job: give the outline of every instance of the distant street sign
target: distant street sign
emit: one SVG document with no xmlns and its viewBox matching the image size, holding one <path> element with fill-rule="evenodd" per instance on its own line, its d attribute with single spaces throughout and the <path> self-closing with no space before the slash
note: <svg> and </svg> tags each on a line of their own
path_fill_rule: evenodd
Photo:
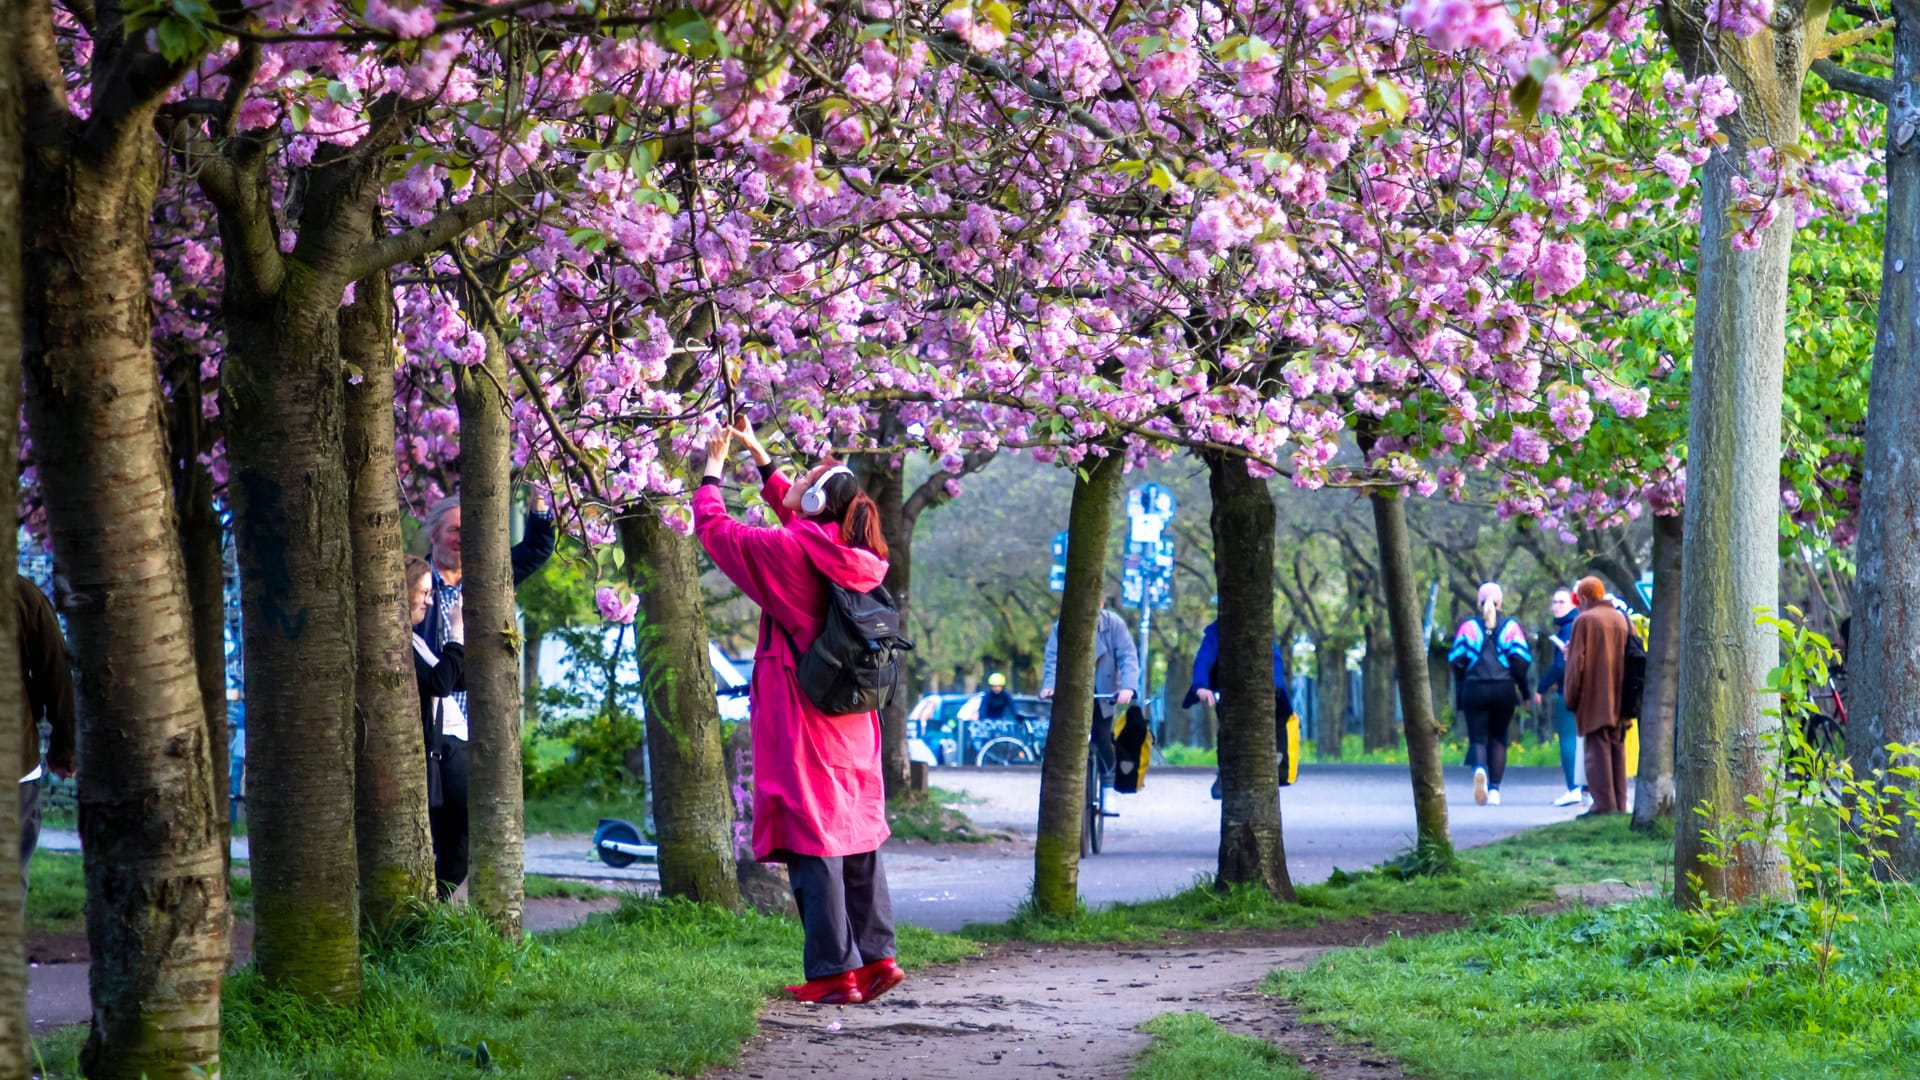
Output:
<svg viewBox="0 0 1920 1080">
<path fill-rule="evenodd" d="M 1063 593 L 1065 585 L 1066 563 L 1069 531 L 1063 530 L 1057 533 L 1052 543 L 1052 563 L 1049 580 L 1051 591 Z"/>
</svg>

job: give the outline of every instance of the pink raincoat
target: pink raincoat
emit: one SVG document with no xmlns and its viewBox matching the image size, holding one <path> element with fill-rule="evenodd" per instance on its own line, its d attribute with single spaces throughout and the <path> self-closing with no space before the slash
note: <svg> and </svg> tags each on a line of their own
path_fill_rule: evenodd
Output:
<svg viewBox="0 0 1920 1080">
<path fill-rule="evenodd" d="M 836 530 L 795 514 L 781 505 L 792 483 L 777 473 L 762 488 L 784 527 L 759 529 L 731 519 L 717 485 L 702 485 L 693 501 L 696 534 L 718 568 L 764 611 L 750 684 L 750 728 L 753 757 L 752 850 L 758 861 L 777 861 L 783 853 L 819 856 L 855 855 L 877 850 L 890 834 L 886 821 L 879 718 L 874 712 L 829 718 L 801 692 L 795 676 L 796 658 L 781 627 L 804 652 L 822 629 L 829 600 L 826 577 L 849 589 L 868 591 L 882 583 L 889 565 L 873 553 L 843 544 Z"/>
</svg>

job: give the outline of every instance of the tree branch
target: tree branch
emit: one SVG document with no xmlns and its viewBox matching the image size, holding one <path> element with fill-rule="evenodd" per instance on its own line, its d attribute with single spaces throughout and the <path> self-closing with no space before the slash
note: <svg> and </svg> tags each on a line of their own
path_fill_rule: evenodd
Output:
<svg viewBox="0 0 1920 1080">
<path fill-rule="evenodd" d="M 978 450 L 965 455 L 961 468 L 956 472 L 940 470 L 923 482 L 903 504 L 902 516 L 906 530 L 911 531 L 920 515 L 925 511 L 943 504 L 950 499 L 946 489 L 947 482 L 979 471 L 994 459 L 996 451 Z"/>
<path fill-rule="evenodd" d="M 1811 66 L 1811 70 L 1818 75 L 1832 88 L 1847 93 L 1876 101 L 1884 105 L 1890 103 L 1894 89 L 1894 82 L 1888 78 L 1869 75 L 1852 70 L 1830 59 L 1816 59 Z"/>
<path fill-rule="evenodd" d="M 1044 83 L 1021 74 L 999 62 L 973 52 L 970 46 L 955 33 L 949 31 L 923 38 L 930 49 L 947 61 L 959 64 L 968 71 L 995 79 L 1015 87 L 1037 102 L 1051 106 L 1061 111 L 1097 138 L 1118 144 L 1129 156 L 1133 153 L 1130 140 L 1082 108 L 1069 102 L 1060 92 Z"/>
<path fill-rule="evenodd" d="M 471 197 L 421 225 L 371 243 L 357 253 L 349 265 L 348 281 L 356 281 L 374 271 L 418 259 L 447 244 L 475 226 L 518 208 L 543 189 L 572 181 L 574 170 L 569 167 L 558 170 L 552 177 L 530 172 L 514 185 Z"/>
</svg>

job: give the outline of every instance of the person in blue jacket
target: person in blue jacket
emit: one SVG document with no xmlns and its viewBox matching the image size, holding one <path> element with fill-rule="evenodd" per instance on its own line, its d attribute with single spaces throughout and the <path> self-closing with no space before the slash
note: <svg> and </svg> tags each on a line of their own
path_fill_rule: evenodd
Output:
<svg viewBox="0 0 1920 1080">
<path fill-rule="evenodd" d="M 1553 802 L 1555 806 L 1570 806 L 1582 801 L 1584 789 L 1578 769 L 1581 751 L 1575 715 L 1565 701 L 1564 688 L 1567 643 L 1571 640 L 1572 625 L 1580 612 L 1570 589 L 1558 589 L 1553 593 L 1550 606 L 1553 616 L 1552 642 L 1554 650 L 1550 664 L 1538 683 L 1535 702 L 1551 704 L 1559 748 L 1560 762 L 1567 791 Z"/>
<path fill-rule="evenodd" d="M 1191 686 L 1183 701 L 1183 708 L 1191 708 L 1198 703 L 1215 705 L 1218 695 L 1218 668 L 1220 650 L 1218 624 L 1216 620 L 1207 625 L 1193 664 Z M 1276 745 L 1282 755 L 1287 752 L 1286 721 L 1294 712 L 1288 688 L 1289 681 L 1282 648 L 1276 638 L 1273 650 L 1273 675 L 1276 698 Z M 1212 798 L 1221 799 L 1220 780 L 1217 775 L 1212 787 Z M 1288 771 L 1283 760 L 1281 774 L 1284 779 Z"/>
<path fill-rule="evenodd" d="M 1532 697 L 1529 684 L 1530 651 L 1525 631 L 1516 620 L 1501 615 L 1503 591 L 1497 583 L 1487 582 L 1477 592 L 1480 615 L 1460 624 L 1448 657 L 1455 676 L 1456 702 L 1468 729 L 1471 761 L 1475 762 L 1474 797 L 1479 805 L 1500 805 L 1499 789 L 1507 758 L 1510 725 L 1516 706 Z"/>
</svg>

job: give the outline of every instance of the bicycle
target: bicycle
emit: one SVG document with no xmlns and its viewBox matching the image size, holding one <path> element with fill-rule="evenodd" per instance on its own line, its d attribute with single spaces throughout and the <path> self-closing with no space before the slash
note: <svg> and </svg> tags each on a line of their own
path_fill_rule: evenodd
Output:
<svg viewBox="0 0 1920 1080">
<path fill-rule="evenodd" d="M 979 766 L 1034 765 L 1039 764 L 1046 735 L 1036 717 L 1025 714 L 1016 714 L 1011 724 L 1011 734 L 1003 733 L 990 736 L 976 753 L 974 764 Z M 1010 723 L 1005 721 L 975 721 L 976 726 L 996 725 Z"/>
<path fill-rule="evenodd" d="M 1104 848 L 1104 830 L 1106 818 L 1119 817 L 1119 813 L 1106 809 L 1108 779 L 1113 773 L 1113 764 L 1101 760 L 1098 740 L 1089 740 L 1085 796 L 1083 803 L 1081 838 L 1081 856 L 1085 858 L 1102 852 Z M 1117 701 L 1117 695 L 1111 694 L 1104 695 L 1096 694 L 1094 700 L 1096 704 Z"/>
</svg>

